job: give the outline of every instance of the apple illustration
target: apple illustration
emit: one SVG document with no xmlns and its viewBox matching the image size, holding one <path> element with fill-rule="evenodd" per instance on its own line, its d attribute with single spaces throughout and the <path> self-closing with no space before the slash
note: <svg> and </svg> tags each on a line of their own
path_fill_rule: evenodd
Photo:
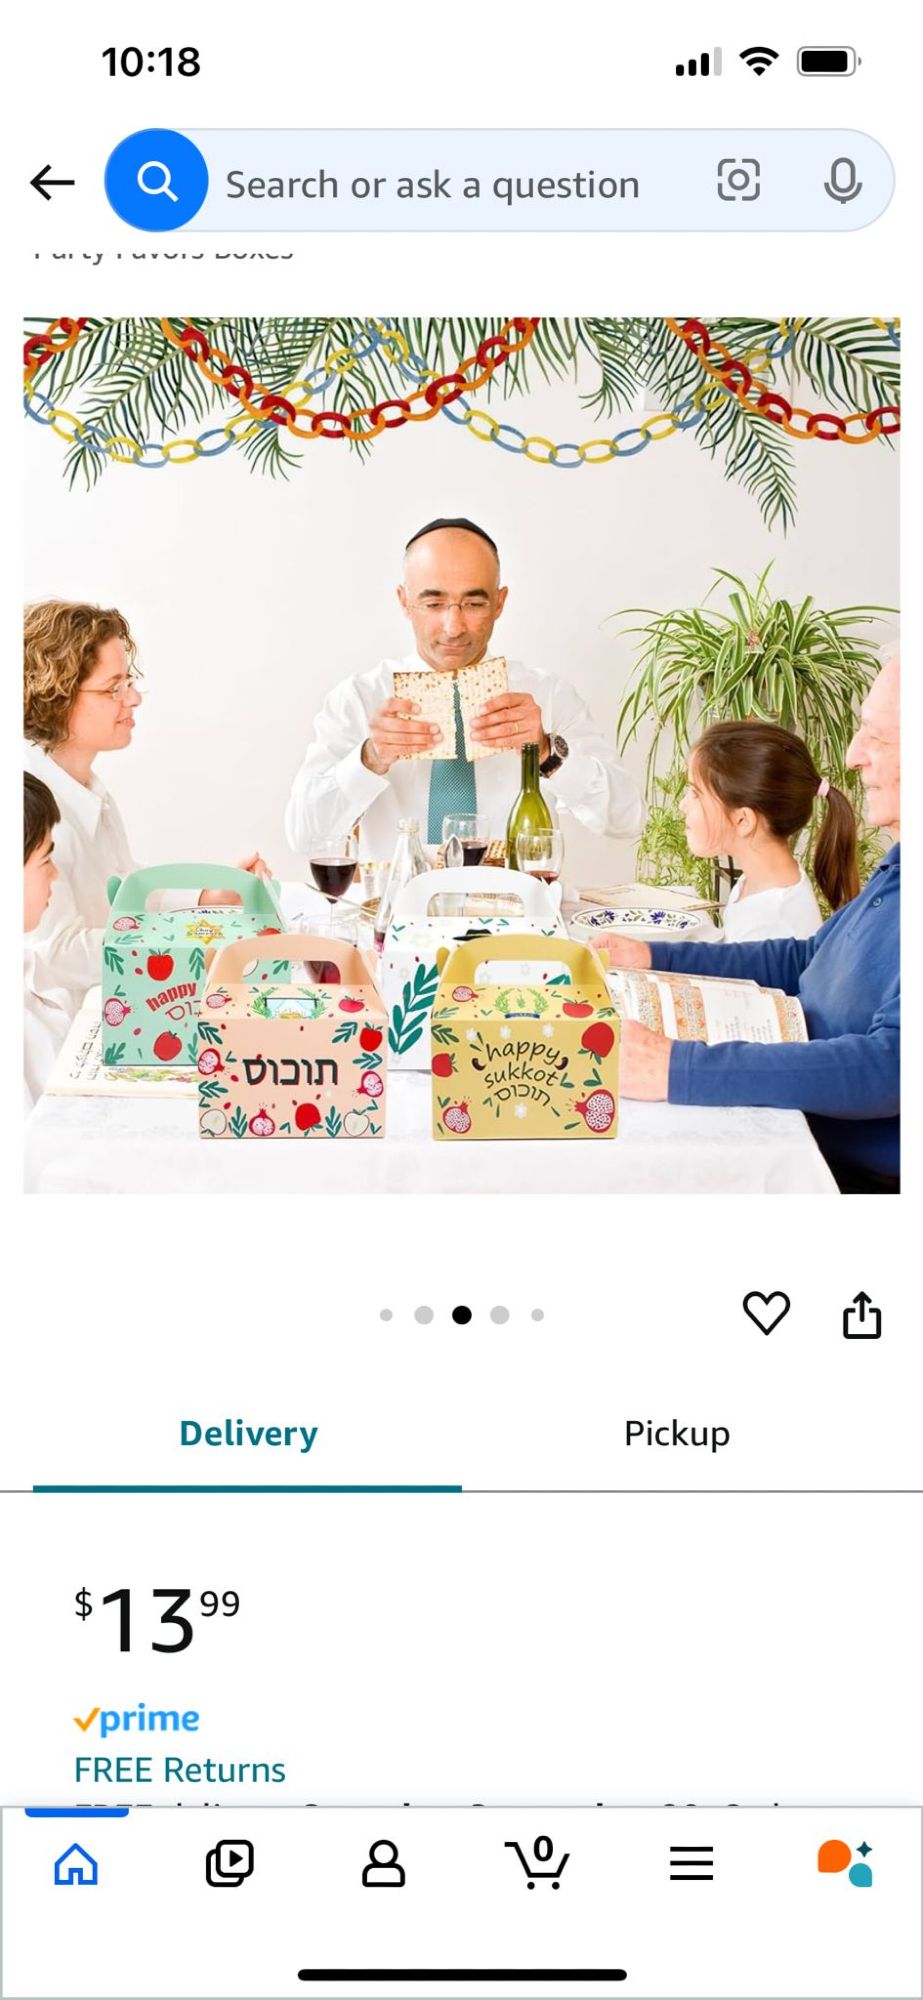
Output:
<svg viewBox="0 0 923 2000">
<path fill-rule="evenodd" d="M 581 1038 L 581 1046 L 599 1058 L 607 1057 L 614 1044 L 615 1035 L 611 1026 L 606 1022 L 596 1022 L 586 1029 Z"/>
<path fill-rule="evenodd" d="M 165 1031 L 158 1036 L 153 1045 L 153 1054 L 159 1060 L 166 1063 L 175 1061 L 182 1049 L 182 1043 L 179 1037 L 169 1031 Z"/>
<path fill-rule="evenodd" d="M 380 1030 L 369 1027 L 364 1027 L 359 1036 L 361 1048 L 367 1052 L 372 1052 L 378 1049 L 382 1040 L 382 1034 Z"/>
<path fill-rule="evenodd" d="M 447 1078 L 453 1075 L 453 1057 L 447 1053 L 440 1053 L 433 1057 L 431 1066 L 433 1075 L 440 1078 Z"/>
<path fill-rule="evenodd" d="M 320 1124 L 320 1112 L 316 1105 L 307 1102 L 299 1105 L 295 1112 L 295 1123 L 298 1130 L 304 1132 Z"/>
<path fill-rule="evenodd" d="M 170 977 L 174 969 L 174 960 L 169 954 L 163 953 L 150 954 L 147 960 L 147 971 L 150 978 L 158 982 L 164 982 Z"/>
<path fill-rule="evenodd" d="M 593 1013 L 593 1004 L 573 1001 L 565 1001 L 562 1007 L 562 1012 L 566 1017 L 577 1019 L 585 1018 Z"/>
<path fill-rule="evenodd" d="M 365 1003 L 359 999 L 346 996 L 339 1003 L 339 1010 L 352 1013 L 356 1012 L 363 1011 Z"/>
</svg>

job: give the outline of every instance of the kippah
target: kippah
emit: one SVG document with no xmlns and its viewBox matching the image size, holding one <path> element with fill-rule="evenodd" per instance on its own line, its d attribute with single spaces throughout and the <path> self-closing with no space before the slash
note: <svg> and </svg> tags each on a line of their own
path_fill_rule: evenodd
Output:
<svg viewBox="0 0 923 2000">
<path fill-rule="evenodd" d="M 405 552 L 418 540 L 435 531 L 447 529 L 463 530 L 475 534 L 486 542 L 498 556 L 497 545 L 489 534 L 470 519 L 463 517 L 455 518 L 438 518 L 431 521 L 411 536 L 405 547 Z"/>
</svg>

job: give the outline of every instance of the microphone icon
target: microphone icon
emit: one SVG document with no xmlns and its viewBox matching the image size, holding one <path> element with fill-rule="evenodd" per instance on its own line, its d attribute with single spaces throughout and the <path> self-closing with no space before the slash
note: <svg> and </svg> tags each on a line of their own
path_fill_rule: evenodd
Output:
<svg viewBox="0 0 923 2000">
<path fill-rule="evenodd" d="M 863 183 L 857 179 L 855 163 L 849 157 L 842 156 L 833 160 L 830 171 L 830 179 L 824 182 L 824 189 L 829 198 L 844 204 L 855 199 L 862 191 Z"/>
</svg>

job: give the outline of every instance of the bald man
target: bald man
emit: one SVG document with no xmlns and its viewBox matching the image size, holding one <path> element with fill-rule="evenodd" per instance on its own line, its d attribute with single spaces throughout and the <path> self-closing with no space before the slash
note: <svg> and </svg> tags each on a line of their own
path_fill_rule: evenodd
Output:
<svg viewBox="0 0 923 2000">
<path fill-rule="evenodd" d="M 866 824 L 889 832 L 894 843 L 857 898 L 838 910 L 811 938 L 721 946 L 720 974 L 746 978 L 800 997 L 811 1037 L 807 1044 L 764 1045 L 729 1042 L 717 1046 L 673 1041 L 635 1022 L 622 1024 L 619 1090 L 627 1097 L 687 1104 L 768 1106 L 803 1110 L 843 1193 L 899 1191 L 900 932 L 900 738 L 899 663 L 893 658 L 882 667 L 864 702 L 846 761 L 862 778 Z M 713 946 L 653 945 L 606 936 L 594 940 L 614 964 L 711 975 L 717 965 Z"/>
<path fill-rule="evenodd" d="M 489 839 L 501 839 L 520 784 L 520 754 L 525 743 L 538 743 L 543 788 L 552 806 L 598 833 L 633 840 L 641 831 L 645 812 L 636 782 L 617 760 L 583 702 L 567 682 L 508 659 L 508 691 L 487 702 L 473 724 L 473 735 L 503 754 L 470 761 L 457 737 L 449 759 L 420 759 L 440 733 L 420 717 L 416 703 L 394 699 L 394 670 L 429 670 L 451 677 L 493 653 L 493 632 L 507 601 L 496 543 L 472 521 L 439 520 L 422 529 L 407 544 L 398 599 L 414 635 L 414 650 L 401 659 L 383 659 L 371 670 L 335 686 L 315 720 L 315 737 L 293 784 L 285 818 L 286 835 L 294 851 L 308 854 L 313 842 L 339 837 L 360 821 L 362 854 L 381 860 L 391 857 L 399 818 L 418 818 L 424 840 L 440 841 L 443 812 L 477 812 L 486 818 Z"/>
</svg>

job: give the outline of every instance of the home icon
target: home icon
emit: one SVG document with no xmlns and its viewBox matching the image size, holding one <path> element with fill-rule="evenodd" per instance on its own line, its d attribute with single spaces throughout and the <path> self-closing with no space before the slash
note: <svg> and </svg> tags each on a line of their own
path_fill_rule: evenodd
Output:
<svg viewBox="0 0 923 2000">
<path fill-rule="evenodd" d="M 54 1880 L 56 1886 L 96 1886 L 98 1882 L 98 1863 L 79 1844 L 73 1843 L 54 1863 Z"/>
</svg>

